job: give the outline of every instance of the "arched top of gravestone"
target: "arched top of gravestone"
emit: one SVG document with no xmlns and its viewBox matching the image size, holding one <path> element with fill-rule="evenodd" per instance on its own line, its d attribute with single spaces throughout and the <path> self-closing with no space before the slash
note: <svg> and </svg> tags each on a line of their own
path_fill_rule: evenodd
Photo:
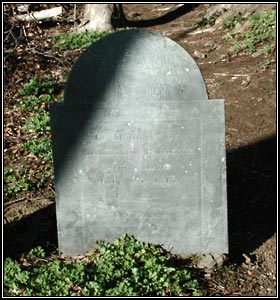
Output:
<svg viewBox="0 0 280 300">
<path fill-rule="evenodd" d="M 180 46 L 170 39 L 158 33 L 145 30 L 132 29 L 113 33 L 99 40 L 91 45 L 80 57 L 74 65 L 69 75 L 65 91 L 65 104 L 75 105 L 94 104 L 101 102 L 127 103 L 132 105 L 137 101 L 200 101 L 208 99 L 206 87 L 201 73 L 197 65 L 190 55 Z"/>
</svg>

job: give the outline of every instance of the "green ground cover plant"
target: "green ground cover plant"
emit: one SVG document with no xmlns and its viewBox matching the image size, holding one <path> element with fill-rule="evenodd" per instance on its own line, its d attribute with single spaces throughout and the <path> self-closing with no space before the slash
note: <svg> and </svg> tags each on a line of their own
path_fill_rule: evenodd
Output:
<svg viewBox="0 0 280 300">
<path fill-rule="evenodd" d="M 214 25 L 216 21 L 216 20 L 219 16 L 219 14 L 218 13 L 214 13 L 214 14 L 209 17 L 211 18 L 204 18 L 204 17 L 200 19 L 195 22 L 195 25 L 201 28 L 209 25 L 210 26 Z"/>
<path fill-rule="evenodd" d="M 50 120 L 49 113 L 45 111 L 41 111 L 37 113 L 30 117 L 22 128 L 24 133 L 32 132 L 39 133 L 50 132 Z"/>
<path fill-rule="evenodd" d="M 28 83 L 24 84 L 24 87 L 18 90 L 19 95 L 38 96 L 46 94 L 53 94 L 54 90 L 54 83 L 50 80 L 47 78 L 42 78 L 40 81 L 37 76 L 35 76 L 31 78 Z"/>
<path fill-rule="evenodd" d="M 4 170 L 4 195 L 7 197 L 15 195 L 20 191 L 29 189 L 30 184 L 26 177 L 22 176 L 22 172 L 19 171 L 9 167 L 5 167 Z"/>
<path fill-rule="evenodd" d="M 71 33 L 54 37 L 55 47 L 60 50 L 67 50 L 82 49 L 86 48 L 99 39 L 109 34 L 109 32 L 105 32 L 85 31 L 87 32 L 79 33 Z"/>
<path fill-rule="evenodd" d="M 47 161 L 51 161 L 52 148 L 51 150 L 50 131 L 50 118 L 48 108 L 48 104 L 55 101 L 53 96 L 55 88 L 55 84 L 47 78 L 43 78 L 40 80 L 35 76 L 34 76 L 25 84 L 23 88 L 18 90 L 19 95 L 25 96 L 20 102 L 18 106 L 24 111 L 31 112 L 28 116 L 25 123 L 22 127 L 23 134 L 31 134 L 32 136 L 25 142 L 21 144 L 21 147 L 25 149 L 32 155 L 40 157 Z"/>
<path fill-rule="evenodd" d="M 33 155 L 34 156 L 39 157 L 45 160 L 46 161 L 51 161 L 52 159 L 52 154 L 51 143 L 50 138 L 46 136 L 42 136 L 41 138 L 31 137 L 28 141 L 28 142 L 21 144 L 21 147 L 27 150 L 29 154 Z"/>
<path fill-rule="evenodd" d="M 98 254 L 91 254 L 81 261 L 66 261 L 56 258 L 47 258 L 44 250 L 40 246 L 32 249 L 26 257 L 19 262 L 7 257 L 4 263 L 4 290 L 5 296 L 125 296 L 155 296 L 178 295 L 200 296 L 199 285 L 195 278 L 193 280 L 191 270 L 186 267 L 173 267 L 167 253 L 159 246 L 138 241 L 134 236 L 126 234 L 117 239 L 113 243 L 99 242 L 99 249 Z"/>
<path fill-rule="evenodd" d="M 52 163 L 49 163 L 46 167 L 41 170 L 33 169 L 28 168 L 27 163 L 23 163 L 12 167 L 4 167 L 4 199 L 5 201 L 18 195 L 22 191 L 26 191 L 31 190 L 34 188 L 39 188 L 47 182 L 54 179 L 53 171 L 52 167 Z"/>
<path fill-rule="evenodd" d="M 250 54 L 256 51 L 258 47 L 263 46 L 262 51 L 266 55 L 267 55 L 274 51 L 276 47 L 275 41 L 276 35 L 276 10 L 271 10 L 261 14 L 254 14 L 249 18 L 250 22 L 250 29 L 243 33 L 238 33 L 234 34 L 228 33 L 226 37 L 227 40 L 233 40 L 234 42 L 230 52 L 235 53 L 243 51 Z M 236 23 L 246 20 L 242 15 L 237 15 L 231 20 L 226 22 L 221 26 L 224 28 L 231 28 L 235 27 Z M 273 39 L 273 43 L 269 42 Z M 264 42 L 265 44 L 263 47 Z"/>
<path fill-rule="evenodd" d="M 247 20 L 247 18 L 239 12 L 238 14 L 229 20 L 223 23 L 222 26 L 223 29 L 228 28 L 234 28 L 238 22 L 243 22 L 241 21 Z"/>
<path fill-rule="evenodd" d="M 39 79 L 37 76 L 33 76 L 27 83 L 23 84 L 22 88 L 18 89 L 19 101 L 16 105 L 16 109 L 20 110 L 24 116 L 22 119 L 21 130 L 22 136 L 19 148 L 26 152 L 22 154 L 21 164 L 5 166 L 4 171 L 4 192 L 5 198 L 10 198 L 16 196 L 22 191 L 30 190 L 34 187 L 39 187 L 48 180 L 53 180 L 52 163 L 52 152 L 50 136 L 50 126 L 49 103 L 55 102 L 55 83 L 47 77 Z M 29 163 L 26 158 L 29 157 L 33 157 L 41 160 L 44 162 L 44 166 L 39 171 L 28 167 Z"/>
</svg>

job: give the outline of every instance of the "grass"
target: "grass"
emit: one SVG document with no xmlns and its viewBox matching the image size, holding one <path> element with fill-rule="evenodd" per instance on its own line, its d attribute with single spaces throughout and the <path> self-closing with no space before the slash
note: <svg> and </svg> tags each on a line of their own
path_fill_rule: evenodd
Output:
<svg viewBox="0 0 280 300">
<path fill-rule="evenodd" d="M 85 257 L 80 261 L 71 261 L 55 258 L 47 258 L 44 249 L 37 247 L 31 250 L 26 257 L 22 257 L 21 262 L 15 261 L 8 257 L 4 263 L 4 292 L 5 296 L 115 296 L 159 296 L 178 295 L 201 296 L 202 294 L 199 290 L 199 285 L 196 279 L 194 279 L 190 269 L 186 267 L 173 267 L 167 254 L 161 247 L 137 241 L 134 236 L 126 234 L 117 239 L 113 243 L 99 242 L 99 252 Z"/>
</svg>

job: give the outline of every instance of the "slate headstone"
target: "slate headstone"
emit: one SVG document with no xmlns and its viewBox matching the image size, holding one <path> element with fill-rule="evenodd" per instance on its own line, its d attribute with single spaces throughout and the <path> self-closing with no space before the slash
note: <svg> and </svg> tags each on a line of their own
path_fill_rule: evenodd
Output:
<svg viewBox="0 0 280 300">
<path fill-rule="evenodd" d="M 144 30 L 125 30 L 108 35 L 91 45 L 80 57 L 74 65 L 70 73 L 65 91 L 64 103 L 52 104 L 51 109 L 51 120 L 56 196 L 56 206 L 59 250 L 65 255 L 82 254 L 94 248 L 98 240 L 112 241 L 125 233 L 132 234 L 139 240 L 161 245 L 171 252 L 183 254 L 200 253 L 228 253 L 226 175 L 224 100 L 208 100 L 206 87 L 200 71 L 191 56 L 180 46 L 170 39 L 157 33 Z"/>
</svg>

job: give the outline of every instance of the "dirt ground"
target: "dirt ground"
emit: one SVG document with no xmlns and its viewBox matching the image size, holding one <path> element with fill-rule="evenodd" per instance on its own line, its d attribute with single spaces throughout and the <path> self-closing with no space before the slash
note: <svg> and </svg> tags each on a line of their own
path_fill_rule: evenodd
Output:
<svg viewBox="0 0 280 300">
<path fill-rule="evenodd" d="M 159 32 L 175 41 L 190 53 L 197 63 L 204 77 L 208 91 L 209 99 L 225 99 L 226 126 L 227 174 L 229 244 L 229 255 L 224 266 L 215 268 L 205 274 L 208 296 L 276 296 L 277 287 L 276 268 L 276 244 L 277 204 L 276 193 L 277 161 L 276 148 L 277 144 L 276 131 L 276 65 L 266 63 L 275 58 L 275 52 L 269 55 L 230 54 L 231 43 L 224 38 L 231 29 L 218 29 L 211 31 L 209 26 L 197 28 L 195 23 L 205 15 L 209 5 L 203 4 L 195 6 L 180 16 L 168 15 L 171 11 L 181 8 L 179 4 L 125 4 L 124 9 L 125 15 L 132 20 L 137 27 Z M 67 74 L 81 51 L 66 51 L 62 54 L 56 54 L 53 49 L 41 43 L 53 34 L 67 33 L 74 25 L 64 20 L 57 25 L 51 24 L 43 29 L 38 27 L 26 28 L 27 33 L 30 32 L 29 45 L 22 45 L 22 51 L 10 52 L 4 64 L 4 127 L 16 127 L 18 115 L 12 117 L 9 113 L 16 101 L 17 90 L 22 82 L 33 75 L 56 77 L 59 88 L 64 89 L 63 76 Z M 51 182 L 43 188 L 29 193 L 27 197 L 23 195 L 4 206 L 4 256 L 17 256 L 39 244 L 54 249 L 57 245 L 53 183 Z M 17 146 L 17 132 L 14 128 L 13 136 L 4 136 L 4 161 L 6 165 L 14 158 L 13 154 Z M 64 19 L 71 18 L 73 11 L 69 8 Z M 38 52 L 27 51 L 33 48 Z M 16 159 L 20 162 L 19 155 Z M 21 202 L 21 197 L 26 198 Z M 37 53 L 42 51 L 44 55 Z M 7 46 L 4 50 L 9 50 Z"/>
</svg>

